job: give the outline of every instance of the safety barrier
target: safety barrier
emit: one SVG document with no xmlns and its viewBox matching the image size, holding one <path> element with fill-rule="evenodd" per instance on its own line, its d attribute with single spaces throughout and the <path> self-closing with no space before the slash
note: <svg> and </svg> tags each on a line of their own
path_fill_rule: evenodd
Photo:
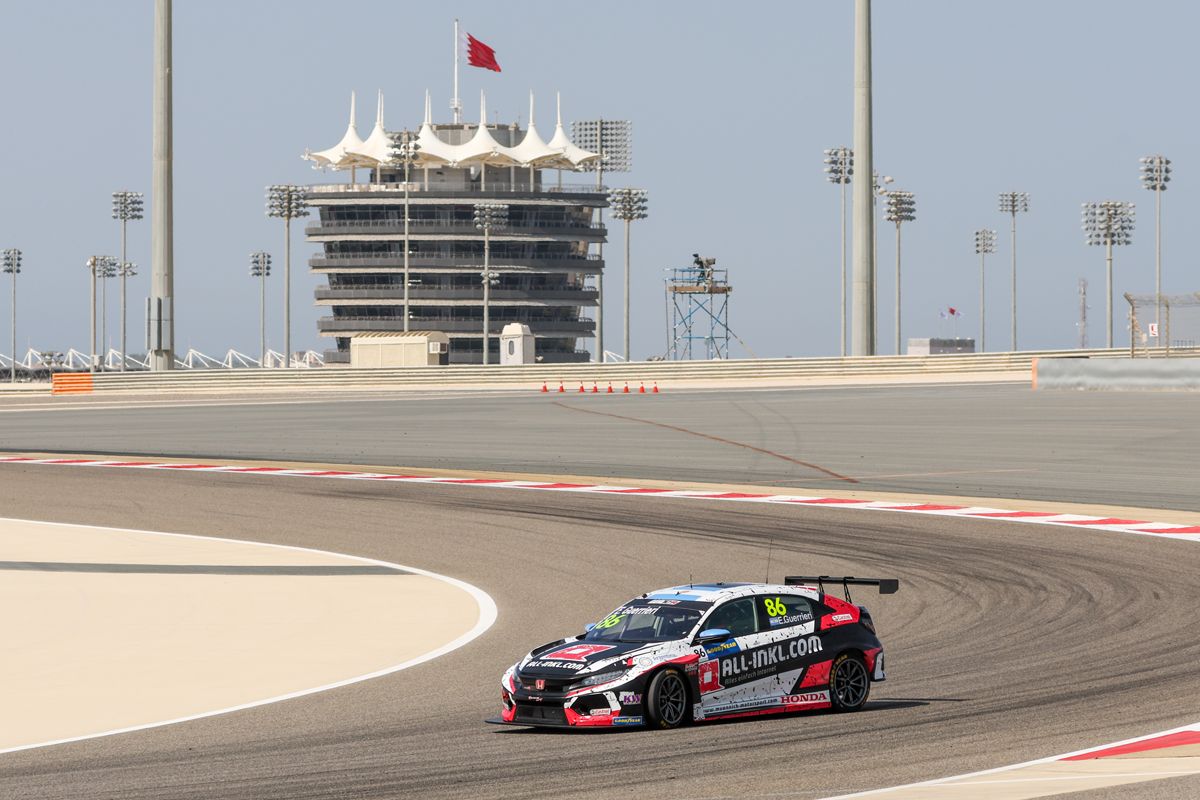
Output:
<svg viewBox="0 0 1200 800">
<path fill-rule="evenodd" d="M 51 395 L 75 394 L 85 394 L 93 392 L 93 374 L 85 372 L 83 373 L 56 373 L 52 375 L 51 384 Z"/>
<path fill-rule="evenodd" d="M 647 392 L 653 383 L 665 389 L 675 386 L 727 385 L 738 382 L 766 385 L 784 385 L 818 379 L 836 381 L 925 379 L 940 376 L 952 379 L 970 377 L 1029 380 L 1034 357 L 1127 358 L 1125 349 L 1095 350 L 1030 351 L 1006 353 L 703 361 L 659 361 L 598 364 L 593 363 L 504 366 L 463 365 L 392 368 L 361 368 L 201 370 L 161 372 L 98 373 L 90 378 L 56 376 L 55 386 L 79 394 L 90 379 L 92 391 L 160 394 L 325 391 L 356 391 L 446 387 L 538 390 L 543 384 L 556 387 L 560 382 L 573 389 L 580 384 L 647 385 Z"/>
<path fill-rule="evenodd" d="M 1178 357 L 1146 359 L 1142 358 L 1131 358 L 1097 360 L 1073 358 L 1040 358 L 1035 361 L 1032 376 L 1033 389 L 1061 389 L 1123 391 L 1147 390 L 1200 391 L 1200 357 Z"/>
</svg>

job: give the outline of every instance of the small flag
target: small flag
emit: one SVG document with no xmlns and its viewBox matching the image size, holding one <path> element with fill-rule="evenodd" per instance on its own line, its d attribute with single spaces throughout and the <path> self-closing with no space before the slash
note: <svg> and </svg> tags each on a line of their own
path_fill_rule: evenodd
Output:
<svg viewBox="0 0 1200 800">
<path fill-rule="evenodd" d="M 496 59 L 494 49 L 478 40 L 468 33 L 467 38 L 468 65 L 501 72 L 501 68 Z"/>
</svg>

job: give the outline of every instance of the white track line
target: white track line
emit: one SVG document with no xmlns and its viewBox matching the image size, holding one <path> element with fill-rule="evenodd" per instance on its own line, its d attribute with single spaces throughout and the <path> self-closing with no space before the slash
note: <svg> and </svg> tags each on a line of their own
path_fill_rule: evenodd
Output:
<svg viewBox="0 0 1200 800">
<path fill-rule="evenodd" d="M 461 580 L 422 569 L 380 560 L 312 548 L 200 535 L 63 523 L 0 517 L 0 520 L 45 525 L 69 524 L 73 527 L 104 531 L 117 531 L 173 537 L 237 543 L 292 551 L 334 556 L 429 577 L 448 583 L 466 592 L 476 601 L 479 611 L 479 618 L 472 629 L 448 643 L 429 652 L 389 667 L 314 687 L 237 705 L 186 716 L 78 736 L 0 749 L 0 755 L 8 753 L 97 738 L 170 725 L 267 705 L 341 687 L 391 674 L 426 662 L 464 646 L 486 632 L 494 623 L 497 617 L 497 608 L 492 598 L 484 591 Z"/>
</svg>

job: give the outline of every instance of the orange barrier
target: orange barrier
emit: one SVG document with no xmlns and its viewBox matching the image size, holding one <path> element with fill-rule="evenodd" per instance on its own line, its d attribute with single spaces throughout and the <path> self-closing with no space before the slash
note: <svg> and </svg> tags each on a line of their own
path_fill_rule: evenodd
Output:
<svg viewBox="0 0 1200 800">
<path fill-rule="evenodd" d="M 91 373 L 53 373 L 52 378 L 51 395 L 67 394 L 81 394 L 93 392 L 93 377 Z"/>
</svg>

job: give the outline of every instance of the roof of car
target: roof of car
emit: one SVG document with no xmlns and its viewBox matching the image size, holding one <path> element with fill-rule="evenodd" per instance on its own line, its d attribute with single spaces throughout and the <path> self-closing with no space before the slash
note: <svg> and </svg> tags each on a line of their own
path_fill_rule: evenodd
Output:
<svg viewBox="0 0 1200 800">
<path fill-rule="evenodd" d="M 819 593 L 815 588 L 805 586 L 739 582 L 716 582 L 712 583 L 693 583 L 660 589 L 645 594 L 648 599 L 673 599 L 712 602 L 766 592 L 776 592 L 782 594 L 801 594 L 815 598 Z"/>
</svg>

